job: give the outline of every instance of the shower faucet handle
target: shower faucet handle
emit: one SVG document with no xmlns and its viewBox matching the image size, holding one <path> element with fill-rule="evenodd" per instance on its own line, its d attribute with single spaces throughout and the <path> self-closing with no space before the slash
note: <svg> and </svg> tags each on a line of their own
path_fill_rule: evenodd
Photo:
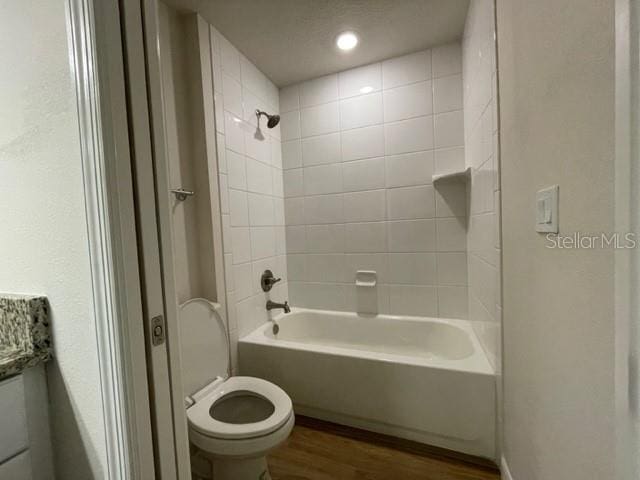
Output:
<svg viewBox="0 0 640 480">
<path fill-rule="evenodd" d="M 274 284 L 281 281 L 281 278 L 275 278 L 271 270 L 266 269 L 263 273 L 261 277 L 261 285 L 263 292 L 267 292 L 271 290 Z"/>
</svg>

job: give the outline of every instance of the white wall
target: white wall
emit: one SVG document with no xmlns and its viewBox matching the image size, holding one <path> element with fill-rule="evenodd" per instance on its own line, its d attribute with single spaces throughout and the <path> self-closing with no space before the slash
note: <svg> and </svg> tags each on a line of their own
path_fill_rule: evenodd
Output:
<svg viewBox="0 0 640 480">
<path fill-rule="evenodd" d="M 472 172 L 469 193 L 469 228 L 467 234 L 469 286 L 469 319 L 474 320 L 474 328 L 494 368 L 499 371 L 500 353 L 501 303 L 500 274 L 500 177 L 498 143 L 497 83 L 496 64 L 494 0 L 475 0 L 470 3 L 462 42 L 463 60 L 465 136 L 465 162 Z"/>
<path fill-rule="evenodd" d="M 614 86 L 614 3 L 595 0 L 497 0 L 497 18 L 500 100 L 500 132 L 502 177 L 504 454 L 515 480 L 598 480 L 614 478 L 614 356 L 614 251 L 609 249 L 560 250 L 546 248 L 545 236 L 534 232 L 535 191 L 548 185 L 560 184 L 560 233 L 567 236 L 575 232 L 612 232 L 614 225 Z"/>
<path fill-rule="evenodd" d="M 273 114 L 279 111 L 278 88 L 212 26 L 211 28 L 216 122 L 219 162 L 219 179 L 223 225 L 226 282 L 233 367 L 237 371 L 237 338 L 253 330 L 270 318 L 265 306 L 267 297 L 280 303 L 288 298 L 282 174 L 282 161 L 280 139 L 280 126 L 270 130 L 266 126 L 266 119 L 262 118 L 260 130 L 265 139 L 256 138 L 256 108 Z M 271 269 L 275 276 L 284 278 L 266 295 L 260 288 L 261 273 L 267 269 Z"/>
<path fill-rule="evenodd" d="M 310 80 L 281 90 L 282 127 L 287 254 L 291 300 L 297 306 L 341 310 L 465 318 L 467 313 L 466 206 L 463 185 L 450 185 L 434 188 L 431 175 L 437 172 L 463 167 L 462 70 L 460 44 L 452 44 Z M 373 305 L 355 285 L 356 270 L 377 270 L 378 280 Z"/>
<path fill-rule="evenodd" d="M 57 479 L 106 478 L 105 434 L 92 301 L 91 283 L 75 92 L 69 60 L 65 14 L 67 3 L 63 0 L 1 0 L 0 5 L 0 58 L 4 66 L 0 81 L 0 188 L 2 199 L 0 203 L 0 291 L 43 294 L 49 298 L 52 318 L 54 360 L 47 366 L 53 442 Z"/>
</svg>

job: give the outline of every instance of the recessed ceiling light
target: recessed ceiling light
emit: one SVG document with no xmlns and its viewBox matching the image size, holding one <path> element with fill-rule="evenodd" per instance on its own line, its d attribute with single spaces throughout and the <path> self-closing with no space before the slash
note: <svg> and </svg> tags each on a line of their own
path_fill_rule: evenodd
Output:
<svg viewBox="0 0 640 480">
<path fill-rule="evenodd" d="M 358 42 L 358 38 L 355 33 L 350 31 L 346 31 L 338 35 L 336 42 L 337 47 L 341 50 L 346 51 L 351 50 L 357 46 Z"/>
</svg>

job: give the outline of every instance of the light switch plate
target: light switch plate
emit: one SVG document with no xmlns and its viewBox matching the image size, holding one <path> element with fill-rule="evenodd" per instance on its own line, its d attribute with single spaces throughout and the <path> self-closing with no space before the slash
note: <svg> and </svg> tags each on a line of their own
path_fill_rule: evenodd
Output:
<svg viewBox="0 0 640 480">
<path fill-rule="evenodd" d="M 559 185 L 554 185 L 538 191 L 536 195 L 536 231 L 543 233 L 558 233 L 559 229 L 558 218 L 558 209 Z"/>
</svg>

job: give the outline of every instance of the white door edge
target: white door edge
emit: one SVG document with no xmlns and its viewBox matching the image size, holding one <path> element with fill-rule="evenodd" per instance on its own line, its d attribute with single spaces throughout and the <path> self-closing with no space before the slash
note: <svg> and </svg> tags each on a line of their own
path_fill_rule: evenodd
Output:
<svg viewBox="0 0 640 480">
<path fill-rule="evenodd" d="M 149 395 L 146 379 L 146 366 L 137 262 L 137 250 L 130 240 L 135 239 L 133 197 L 126 121 L 126 109 L 117 1 L 68 0 L 68 22 L 71 59 L 76 85 L 85 203 L 90 255 L 93 299 L 105 430 L 108 478 L 153 478 L 155 474 L 149 413 Z"/>
</svg>

